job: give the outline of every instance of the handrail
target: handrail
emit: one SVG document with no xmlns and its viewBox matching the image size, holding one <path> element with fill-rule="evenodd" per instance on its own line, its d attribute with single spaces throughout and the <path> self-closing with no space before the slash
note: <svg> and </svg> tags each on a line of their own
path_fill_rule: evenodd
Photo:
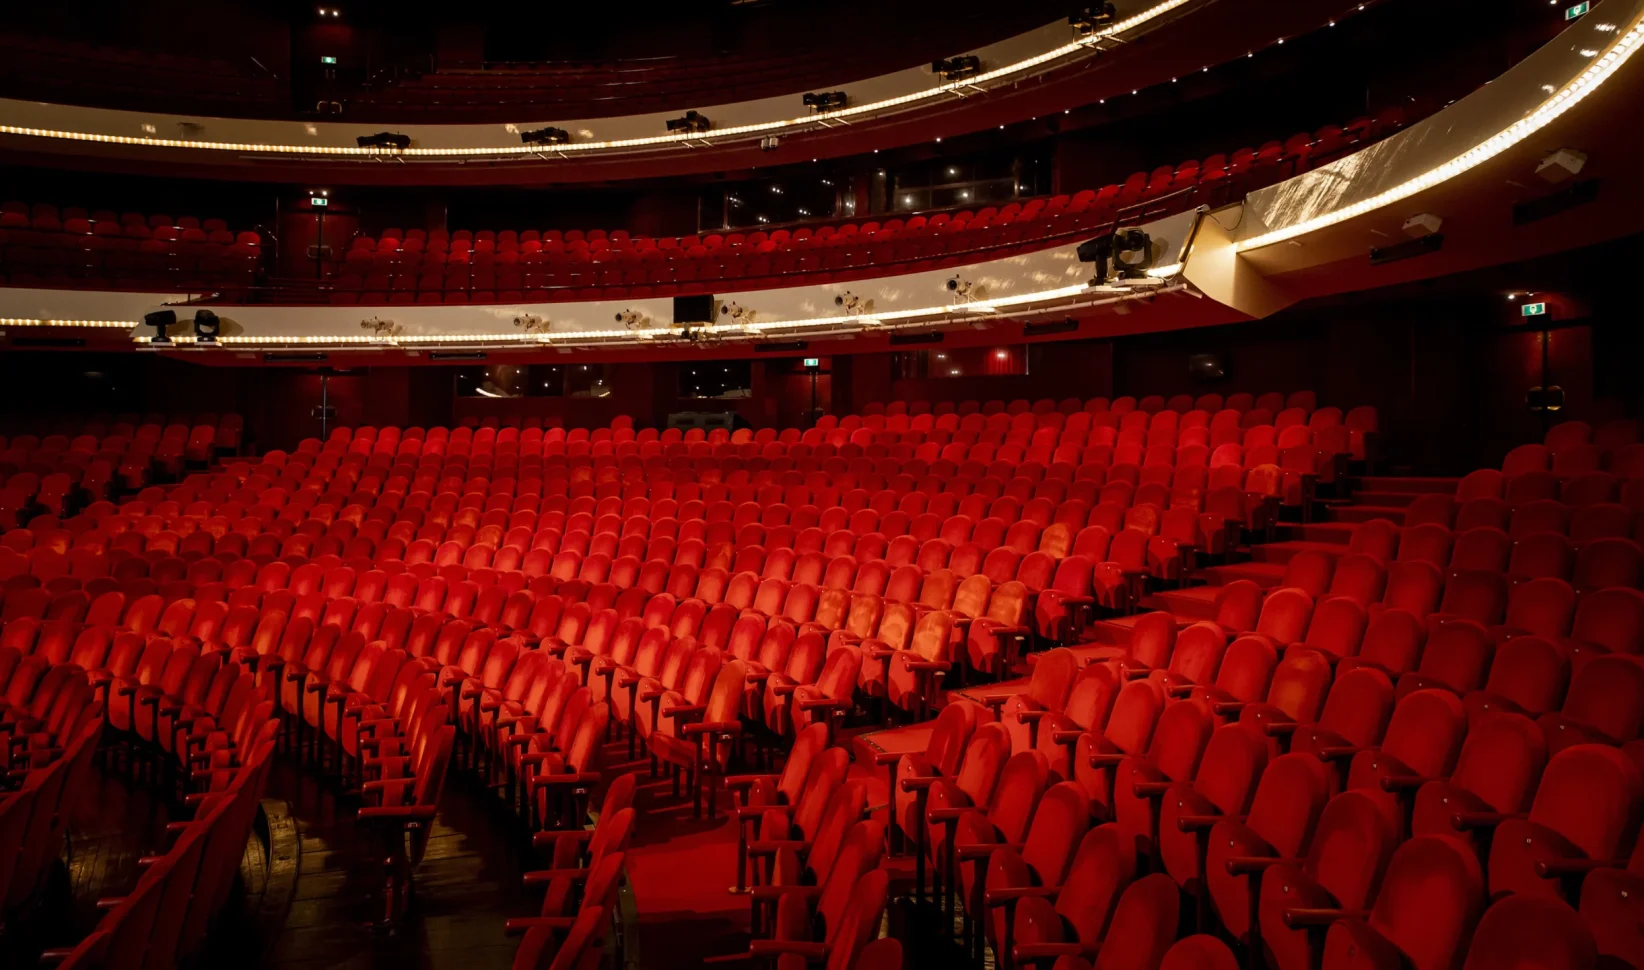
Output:
<svg viewBox="0 0 1644 970">
<path fill-rule="evenodd" d="M 1034 238 L 898 259 L 877 260 L 863 265 L 744 276 L 726 276 L 708 280 L 702 279 L 613 284 L 578 282 L 531 287 L 531 293 L 549 295 L 588 289 L 630 289 L 640 286 L 674 286 L 711 292 L 717 283 L 731 284 L 740 289 L 770 289 L 761 281 L 774 280 L 803 282 L 813 272 L 828 272 L 833 279 L 856 279 L 900 275 L 924 264 L 960 257 L 984 256 L 994 258 L 1051 248 L 1079 239 L 1101 238 L 1126 225 L 1134 225 L 1179 209 L 1173 204 L 1201 195 L 1202 186 L 1193 186 L 1164 194 L 1115 210 L 1113 218 L 1092 226 L 1076 227 Z M 323 298 L 311 300 L 278 299 L 267 302 L 294 305 L 326 303 L 332 293 L 378 292 L 354 286 L 338 287 L 335 280 L 315 281 L 272 278 L 264 286 L 226 287 L 221 292 L 188 302 L 210 302 L 226 291 L 237 297 L 269 295 L 288 296 L 302 290 Z M 590 267 L 595 274 L 614 265 L 610 263 L 578 263 L 574 265 Z M 440 292 L 474 293 L 478 288 L 471 285 Z M 259 303 L 263 300 L 236 298 L 234 303 Z M 533 298 L 530 302 L 561 302 L 554 299 Z M 807 250 L 803 252 L 823 252 L 827 250 Z M 694 262 L 690 259 L 673 262 Z"/>
<path fill-rule="evenodd" d="M 1090 235 L 1094 229 L 1072 229 L 1049 236 L 902 259 L 877 260 L 864 265 L 757 275 L 733 276 L 705 279 L 613 284 L 582 282 L 531 287 L 533 293 L 555 294 L 587 289 L 631 289 L 637 286 L 676 286 L 690 290 L 698 286 L 710 293 L 717 284 L 734 284 L 739 289 L 770 289 L 771 285 L 756 285 L 759 281 L 774 280 L 801 282 L 815 272 L 827 272 L 835 279 L 848 278 L 852 279 L 899 275 L 920 264 L 959 257 L 987 255 L 997 258 L 1023 251 L 1037 251 Z M 316 281 L 311 288 L 306 285 L 309 281 L 285 280 L 271 278 L 266 285 L 243 287 L 228 286 L 213 294 L 188 302 L 209 302 L 225 291 L 236 294 L 286 293 L 293 289 L 305 288 L 327 294 L 371 292 L 361 287 L 336 285 L 336 280 Z M 578 262 L 575 267 L 589 267 L 594 274 L 618 264 L 608 263 Z M 663 266 L 701 261 L 705 258 L 661 262 Z M 477 288 L 471 285 L 441 292 L 475 292 Z M 269 302 L 311 305 L 305 301 L 276 300 Z M 560 302 L 552 299 L 534 299 L 530 302 Z M 228 302 L 263 302 L 237 299 Z"/>
<path fill-rule="evenodd" d="M 588 121 L 592 134 L 549 148 L 502 139 L 486 125 L 464 126 L 464 132 L 412 131 L 412 137 L 429 137 L 429 144 L 391 150 L 353 143 L 353 126 L 308 124 L 301 132 L 292 125 L 277 126 L 267 135 L 264 129 L 225 125 L 225 130 L 240 130 L 245 141 L 214 137 L 178 138 L 151 133 L 129 135 L 120 117 L 71 106 L 8 103 L 12 117 L 0 125 L 0 133 L 28 138 L 232 154 L 251 157 L 274 157 L 447 162 L 465 158 L 535 162 L 688 147 L 700 142 L 711 144 L 825 130 L 834 124 L 899 115 L 925 105 L 1027 80 L 1097 55 L 1099 43 L 1163 26 L 1186 14 L 1182 7 L 1201 0 L 1142 0 L 1149 5 L 1090 34 L 1042 49 L 1028 57 L 1011 47 L 1013 60 L 964 79 L 904 79 L 866 100 L 833 110 L 786 116 L 787 107 L 744 102 L 739 120 L 708 132 L 672 131 L 656 133 L 647 114 L 604 119 L 564 119 L 568 122 Z M 470 127 L 484 131 L 481 144 L 448 141 L 451 137 L 466 138 Z M 1040 35 L 1054 24 L 1017 37 Z M 999 42 L 1008 48 L 1017 38 Z M 710 110 L 731 105 L 710 105 Z"/>
</svg>

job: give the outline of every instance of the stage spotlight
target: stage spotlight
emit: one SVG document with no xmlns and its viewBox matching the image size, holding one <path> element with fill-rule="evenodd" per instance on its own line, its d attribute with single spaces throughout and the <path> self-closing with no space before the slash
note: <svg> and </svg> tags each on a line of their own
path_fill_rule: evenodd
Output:
<svg viewBox="0 0 1644 970">
<path fill-rule="evenodd" d="M 197 343 L 208 344 L 215 344 L 220 331 L 220 321 L 218 316 L 212 311 L 205 309 L 198 309 L 195 314 L 193 327 Z"/>
<path fill-rule="evenodd" d="M 831 91 L 829 92 L 813 92 L 805 93 L 802 97 L 803 104 L 820 112 L 840 109 L 845 107 L 847 103 L 847 95 L 842 91 Z"/>
<path fill-rule="evenodd" d="M 683 117 L 666 120 L 666 127 L 669 132 L 678 132 L 701 133 L 708 131 L 712 125 L 709 119 L 694 110 L 686 112 Z"/>
<path fill-rule="evenodd" d="M 975 55 L 963 55 L 932 62 L 931 68 L 933 73 L 948 81 L 958 80 L 974 76 L 981 73 L 981 63 L 979 57 Z"/>
<path fill-rule="evenodd" d="M 357 145 L 362 148 L 384 148 L 403 151 L 411 146 L 412 138 L 402 133 L 380 132 L 376 134 L 357 136 Z"/>
<path fill-rule="evenodd" d="M 545 127 L 537 130 L 520 132 L 521 142 L 527 144 L 539 144 L 550 145 L 565 144 L 570 141 L 570 135 L 566 130 L 553 127 Z"/>
<path fill-rule="evenodd" d="M 167 335 L 167 330 L 176 323 L 176 313 L 172 310 L 162 310 L 146 314 L 144 318 L 144 325 L 155 329 L 156 333 L 150 343 L 155 344 L 167 344 L 172 343 Z"/>
<path fill-rule="evenodd" d="M 1152 241 L 1146 232 L 1138 228 L 1118 229 L 1113 235 L 1112 252 L 1114 267 L 1121 278 L 1132 279 L 1145 277 L 1147 271 L 1153 264 L 1153 250 Z"/>
<path fill-rule="evenodd" d="M 1105 236 L 1080 244 L 1075 253 L 1081 262 L 1094 264 L 1095 271 L 1089 285 L 1096 286 L 1105 284 L 1108 279 L 1108 265 L 1113 253 L 1113 240 L 1111 236 Z"/>
<path fill-rule="evenodd" d="M 1068 18 L 1069 23 L 1078 33 L 1089 33 L 1114 22 L 1117 12 L 1113 3 L 1101 3 L 1087 6 Z"/>
</svg>

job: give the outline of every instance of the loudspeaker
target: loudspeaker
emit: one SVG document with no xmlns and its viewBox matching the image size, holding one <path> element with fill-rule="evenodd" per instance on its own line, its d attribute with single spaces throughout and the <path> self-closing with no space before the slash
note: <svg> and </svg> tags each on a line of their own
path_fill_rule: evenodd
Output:
<svg viewBox="0 0 1644 970">
<path fill-rule="evenodd" d="M 1544 158 L 1536 167 L 1536 175 L 1551 183 L 1559 183 L 1581 172 L 1587 158 L 1584 153 L 1571 149 L 1561 149 Z"/>
<path fill-rule="evenodd" d="M 716 318 L 716 301 L 713 295 L 697 295 L 673 297 L 673 321 L 674 325 L 697 324 L 712 324 Z"/>
</svg>

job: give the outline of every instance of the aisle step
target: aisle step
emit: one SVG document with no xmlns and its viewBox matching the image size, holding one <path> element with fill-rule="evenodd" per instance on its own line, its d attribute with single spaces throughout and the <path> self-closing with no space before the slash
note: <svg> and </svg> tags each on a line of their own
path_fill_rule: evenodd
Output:
<svg viewBox="0 0 1644 970">
<path fill-rule="evenodd" d="M 1128 646 L 1134 626 L 1135 616 L 1107 618 L 1095 621 L 1086 629 L 1079 641 L 1083 644 L 1097 644 L 1115 646 Z"/>
<path fill-rule="evenodd" d="M 1365 491 L 1390 492 L 1400 492 L 1412 494 L 1443 493 L 1453 493 L 1460 479 L 1452 477 L 1371 476 L 1358 479 L 1359 487 Z"/>
<path fill-rule="evenodd" d="M 1388 507 L 1406 507 L 1419 497 L 1421 493 L 1392 490 L 1361 489 L 1354 492 L 1351 497 L 1353 504 Z"/>
<path fill-rule="evenodd" d="M 1306 524 L 1295 523 L 1287 526 L 1286 538 L 1292 540 L 1301 540 L 1340 545 L 1342 554 L 1346 554 L 1346 548 L 1350 543 L 1359 523 L 1353 522 L 1315 522 Z"/>
<path fill-rule="evenodd" d="M 1208 585 L 1178 590 L 1163 590 L 1143 598 L 1141 604 L 1145 609 L 1169 611 L 1176 616 L 1182 625 L 1200 620 L 1213 619 L 1215 615 L 1215 600 L 1220 588 Z"/>
<path fill-rule="evenodd" d="M 1346 547 L 1343 543 L 1302 540 L 1287 541 L 1254 545 L 1250 548 L 1253 559 L 1259 562 L 1282 564 L 1288 563 L 1291 558 L 1303 551 L 1316 551 L 1335 556 L 1345 555 Z"/>
<path fill-rule="evenodd" d="M 1327 512 L 1331 519 L 1338 522 L 1363 522 L 1378 518 L 1387 519 L 1397 524 L 1401 524 L 1407 512 L 1407 508 L 1403 506 L 1384 506 L 1365 504 L 1328 507 Z"/>
<path fill-rule="evenodd" d="M 1284 566 L 1276 563 L 1251 561 L 1226 565 L 1206 567 L 1198 571 L 1198 575 L 1212 586 L 1221 586 L 1236 580 L 1250 580 L 1265 589 L 1281 586 L 1286 569 Z"/>
</svg>

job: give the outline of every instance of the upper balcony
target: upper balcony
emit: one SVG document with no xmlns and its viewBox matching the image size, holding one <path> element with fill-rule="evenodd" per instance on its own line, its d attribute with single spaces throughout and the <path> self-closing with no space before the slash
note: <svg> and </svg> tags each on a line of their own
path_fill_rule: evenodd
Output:
<svg viewBox="0 0 1644 970">
<path fill-rule="evenodd" d="M 279 10 L 238 0 L 158 0 L 139 9 L 103 11 L 93 19 L 74 9 L 27 6 L 0 12 L 0 96 L 90 107 L 203 114 L 222 118 L 344 120 L 361 124 L 512 123 L 541 110 L 563 118 L 619 116 L 773 97 L 850 82 L 919 65 L 1020 34 L 1067 14 L 1067 4 L 1053 0 L 1027 0 L 1004 7 L 975 0 L 904 0 L 891 18 L 869 4 L 785 0 L 781 3 L 703 2 L 675 10 L 658 7 L 497 5 L 477 10 L 426 11 L 374 3 L 294 4 Z"/>
<path fill-rule="evenodd" d="M 494 96 L 518 100 L 484 124 L 392 124 L 379 120 L 285 120 L 199 115 L 0 99 L 0 151 L 21 162 L 107 167 L 116 162 L 122 171 L 348 184 L 513 184 L 619 179 L 742 170 L 859 154 L 1013 125 L 1112 100 L 1116 103 L 1156 86 L 1174 84 L 1328 26 L 1367 7 L 1352 0 L 1298 0 L 1257 18 L 1234 6 L 1201 0 L 1120 0 L 1113 21 L 1083 32 L 1060 20 L 977 47 L 947 51 L 977 57 L 978 73 L 951 79 L 933 73 L 929 63 L 821 87 L 845 92 L 845 107 L 818 112 L 802 104 L 801 94 L 819 88 L 801 79 L 833 76 L 807 57 L 748 59 L 727 65 L 698 61 L 665 61 L 638 71 L 575 70 L 576 85 L 557 69 L 436 73 L 378 88 L 376 98 L 411 98 L 413 90 L 431 92 L 428 107 L 469 120 Z M 708 120 L 706 130 L 674 130 L 684 106 Z M 402 137 L 397 148 L 361 144 L 360 137 L 386 131 Z M 564 133 L 564 141 L 531 144 L 522 135 L 551 128 Z M 633 97 L 603 98 L 598 92 L 605 86 L 632 87 Z M 853 62 L 847 55 L 825 65 L 840 72 Z"/>
</svg>

